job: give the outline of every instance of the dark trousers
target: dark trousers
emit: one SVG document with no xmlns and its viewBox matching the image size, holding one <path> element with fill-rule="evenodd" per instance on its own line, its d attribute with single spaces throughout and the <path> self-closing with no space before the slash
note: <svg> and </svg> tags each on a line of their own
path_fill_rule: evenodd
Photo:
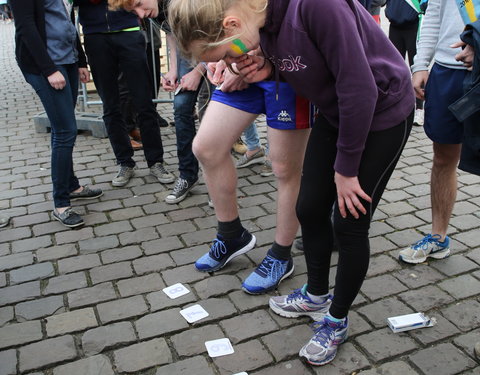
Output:
<svg viewBox="0 0 480 375">
<path fill-rule="evenodd" d="M 345 219 L 339 213 L 336 188 L 334 181 L 334 166 L 337 150 L 338 130 L 321 118 L 314 124 L 308 143 L 304 163 L 299 196 L 297 203 L 297 214 L 301 225 L 308 276 L 308 292 L 317 295 L 328 294 L 330 264 L 334 235 L 339 252 L 339 257 L 333 301 L 329 312 L 336 318 L 343 318 L 347 316 L 350 307 L 358 293 L 368 270 L 370 252 L 368 234 L 374 211 L 404 147 L 411 129 L 413 118 L 413 112 L 406 121 L 390 129 L 369 133 L 361 161 L 358 177 L 360 186 L 372 199 L 372 203 L 361 200 L 367 211 L 366 215 L 360 214 L 360 218 L 356 219 L 349 213 Z M 333 206 L 333 227 L 331 218 Z"/>
<path fill-rule="evenodd" d="M 192 182 L 198 179 L 199 164 L 192 150 L 192 143 L 196 133 L 194 114 L 199 91 L 202 84 L 200 83 L 197 91 L 180 91 L 174 98 L 174 115 L 177 144 L 177 154 L 179 161 L 179 167 L 180 177 Z M 191 65 L 192 64 L 178 56 L 178 79 L 193 70 Z"/>
<path fill-rule="evenodd" d="M 96 88 L 103 102 L 103 117 L 111 144 L 119 165 L 133 167 L 135 163 L 132 158 L 134 154 L 120 107 L 118 80 L 119 72 L 123 71 L 138 116 L 140 131 L 146 160 L 149 167 L 158 162 L 163 162 L 163 148 L 160 131 L 157 121 L 157 115 L 155 107 L 151 99 L 152 89 L 150 75 L 146 59 L 145 39 L 140 31 L 122 32 L 85 35 L 85 47 Z"/>
<path fill-rule="evenodd" d="M 390 23 L 389 30 L 389 38 L 404 59 L 408 56 L 408 61 L 410 68 L 413 64 L 414 57 L 416 54 L 416 44 L 418 32 L 418 25 L 419 27 L 418 21 L 411 24 L 403 26 L 397 26 Z M 423 109 L 423 100 L 416 98 L 416 109 Z"/>
<path fill-rule="evenodd" d="M 23 73 L 26 80 L 33 88 L 39 96 L 51 125 L 51 175 L 53 187 L 54 207 L 66 207 L 70 206 L 69 194 L 80 187 L 78 180 L 74 174 L 72 157 L 73 149 L 77 134 L 77 126 L 74 112 L 78 93 L 78 68 L 77 64 L 56 66 L 66 80 L 66 86 L 61 90 L 57 90 L 52 87 L 45 76 L 24 72 Z"/>
</svg>

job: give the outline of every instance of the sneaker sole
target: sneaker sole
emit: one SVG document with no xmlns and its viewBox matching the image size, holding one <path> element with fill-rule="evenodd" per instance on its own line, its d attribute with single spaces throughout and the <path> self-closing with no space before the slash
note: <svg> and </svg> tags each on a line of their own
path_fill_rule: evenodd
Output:
<svg viewBox="0 0 480 375">
<path fill-rule="evenodd" d="M 63 222 L 62 221 L 62 220 L 54 215 L 53 214 L 53 218 L 58 221 L 63 225 L 69 228 L 73 228 L 81 226 L 85 224 L 85 223 L 83 220 L 81 223 L 73 224 L 67 224 Z"/>
<path fill-rule="evenodd" d="M 112 181 L 112 186 L 117 187 L 122 187 L 128 184 L 129 180 L 128 181 L 120 183 L 121 182 L 116 182 Z"/>
<path fill-rule="evenodd" d="M 98 198 L 104 195 L 103 191 L 102 193 L 96 196 L 88 197 L 80 197 L 70 198 L 70 200 L 71 202 L 79 200 L 89 200 Z"/>
<path fill-rule="evenodd" d="M 242 168 L 247 167 L 254 164 L 262 164 L 264 163 L 263 156 L 260 158 L 258 158 L 252 159 L 245 163 L 240 165 L 237 164 L 236 167 L 238 169 Z"/>
<path fill-rule="evenodd" d="M 269 177 L 274 175 L 274 173 L 272 172 L 265 173 L 267 172 L 263 173 L 261 173 L 259 174 L 263 177 Z"/>
<path fill-rule="evenodd" d="M 168 199 L 168 195 L 165 199 L 165 202 L 168 204 L 173 204 L 178 203 L 184 200 L 190 193 L 193 188 L 198 184 L 198 179 L 184 194 L 176 198 L 172 199 Z"/>
<path fill-rule="evenodd" d="M 429 257 L 436 259 L 443 259 L 449 256 L 450 254 L 450 249 L 446 249 L 446 250 L 428 254 L 427 256 L 420 258 L 413 258 L 409 259 L 405 258 L 401 255 L 399 255 L 399 260 L 404 261 L 402 262 L 413 264 L 417 264 L 425 262 Z"/>
<path fill-rule="evenodd" d="M 250 242 L 242 248 L 236 252 L 232 254 L 229 258 L 226 259 L 224 263 L 221 263 L 215 267 L 208 269 L 199 269 L 195 267 L 198 271 L 203 272 L 214 272 L 219 270 L 224 267 L 227 263 L 236 257 L 245 253 L 251 250 L 255 246 L 256 240 L 256 238 L 253 234 Z"/>
<path fill-rule="evenodd" d="M 329 303 L 328 308 L 325 309 L 325 312 L 294 312 L 286 311 L 282 309 L 276 305 L 270 300 L 269 301 L 269 307 L 277 314 L 284 317 L 289 318 L 297 318 L 303 316 L 307 316 L 311 318 L 316 321 L 318 321 L 324 318 L 324 317 L 327 313 L 330 306 L 330 304 Z"/>
<path fill-rule="evenodd" d="M 274 285 L 268 288 L 266 288 L 261 291 L 252 292 L 247 289 L 242 285 L 242 290 L 246 292 L 248 294 L 254 295 L 258 295 L 266 293 L 277 288 L 282 281 L 290 276 L 294 272 L 294 268 L 295 268 L 292 264 L 292 267 L 290 271 L 283 275 L 281 279 Z"/>
<path fill-rule="evenodd" d="M 173 175 L 172 177 L 167 179 L 168 178 L 159 178 L 152 174 L 149 174 L 152 176 L 156 178 L 160 183 L 165 184 L 171 183 L 175 181 L 175 177 Z"/>
</svg>

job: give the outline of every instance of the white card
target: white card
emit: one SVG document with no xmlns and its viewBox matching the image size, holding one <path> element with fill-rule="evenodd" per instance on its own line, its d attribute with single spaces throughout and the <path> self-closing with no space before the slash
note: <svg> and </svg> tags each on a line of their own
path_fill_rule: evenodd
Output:
<svg viewBox="0 0 480 375">
<path fill-rule="evenodd" d="M 207 349 L 208 353 L 210 357 L 217 357 L 232 354 L 234 353 L 234 350 L 228 338 L 225 338 L 221 339 L 204 342 Z"/>
<path fill-rule="evenodd" d="M 182 296 L 189 293 L 190 291 L 184 286 L 180 283 L 178 283 L 168 287 L 164 288 L 163 291 L 166 294 L 172 299 L 174 299 Z"/>
<path fill-rule="evenodd" d="M 234 374 L 232 375 L 248 375 L 248 373 L 246 372 L 243 372 Z"/>
<path fill-rule="evenodd" d="M 197 304 L 190 307 L 184 309 L 180 311 L 180 313 L 189 323 L 193 323 L 206 317 L 209 316 L 208 312 L 201 306 Z"/>
</svg>

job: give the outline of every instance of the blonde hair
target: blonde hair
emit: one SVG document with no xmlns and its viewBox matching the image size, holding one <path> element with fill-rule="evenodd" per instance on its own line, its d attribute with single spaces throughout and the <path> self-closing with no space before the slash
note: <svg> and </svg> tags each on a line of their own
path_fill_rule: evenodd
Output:
<svg viewBox="0 0 480 375">
<path fill-rule="evenodd" d="M 117 10 L 124 9 L 128 9 L 132 8 L 133 4 L 134 4 L 135 0 L 108 0 L 108 6 L 109 10 L 115 11 Z"/>
<path fill-rule="evenodd" d="M 252 10 L 260 12 L 266 9 L 269 0 L 170 0 L 168 7 L 168 19 L 172 32 L 176 39 L 177 45 L 184 57 L 192 59 L 197 56 L 192 56 L 191 49 L 191 44 L 195 41 L 204 41 L 200 53 L 223 44 L 238 37 L 237 35 L 226 38 L 223 23 L 226 11 L 235 5 L 241 3 L 242 6 L 247 6 Z"/>
</svg>

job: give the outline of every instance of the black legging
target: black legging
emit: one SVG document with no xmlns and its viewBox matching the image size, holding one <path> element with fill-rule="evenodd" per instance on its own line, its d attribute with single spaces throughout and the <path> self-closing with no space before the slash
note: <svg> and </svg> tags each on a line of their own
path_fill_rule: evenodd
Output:
<svg viewBox="0 0 480 375">
<path fill-rule="evenodd" d="M 361 200 L 367 211 L 366 215 L 360 214 L 360 218 L 356 219 L 349 214 L 344 220 L 339 213 L 337 203 L 336 186 L 334 182 L 334 165 L 337 151 L 336 144 L 339 131 L 321 118 L 314 125 L 307 146 L 299 196 L 297 203 L 297 214 L 301 225 L 308 276 L 308 292 L 314 295 L 323 295 L 328 293 L 330 261 L 332 252 L 334 231 L 339 251 L 339 258 L 333 300 L 330 310 L 331 315 L 337 318 L 343 318 L 347 316 L 350 307 L 358 293 L 368 270 L 370 252 L 368 235 L 371 219 L 408 138 L 413 120 L 413 111 L 408 119 L 390 129 L 369 133 L 362 156 L 358 177 L 361 188 L 372 198 L 372 203 Z M 331 217 L 333 205 L 333 229 Z"/>
</svg>

